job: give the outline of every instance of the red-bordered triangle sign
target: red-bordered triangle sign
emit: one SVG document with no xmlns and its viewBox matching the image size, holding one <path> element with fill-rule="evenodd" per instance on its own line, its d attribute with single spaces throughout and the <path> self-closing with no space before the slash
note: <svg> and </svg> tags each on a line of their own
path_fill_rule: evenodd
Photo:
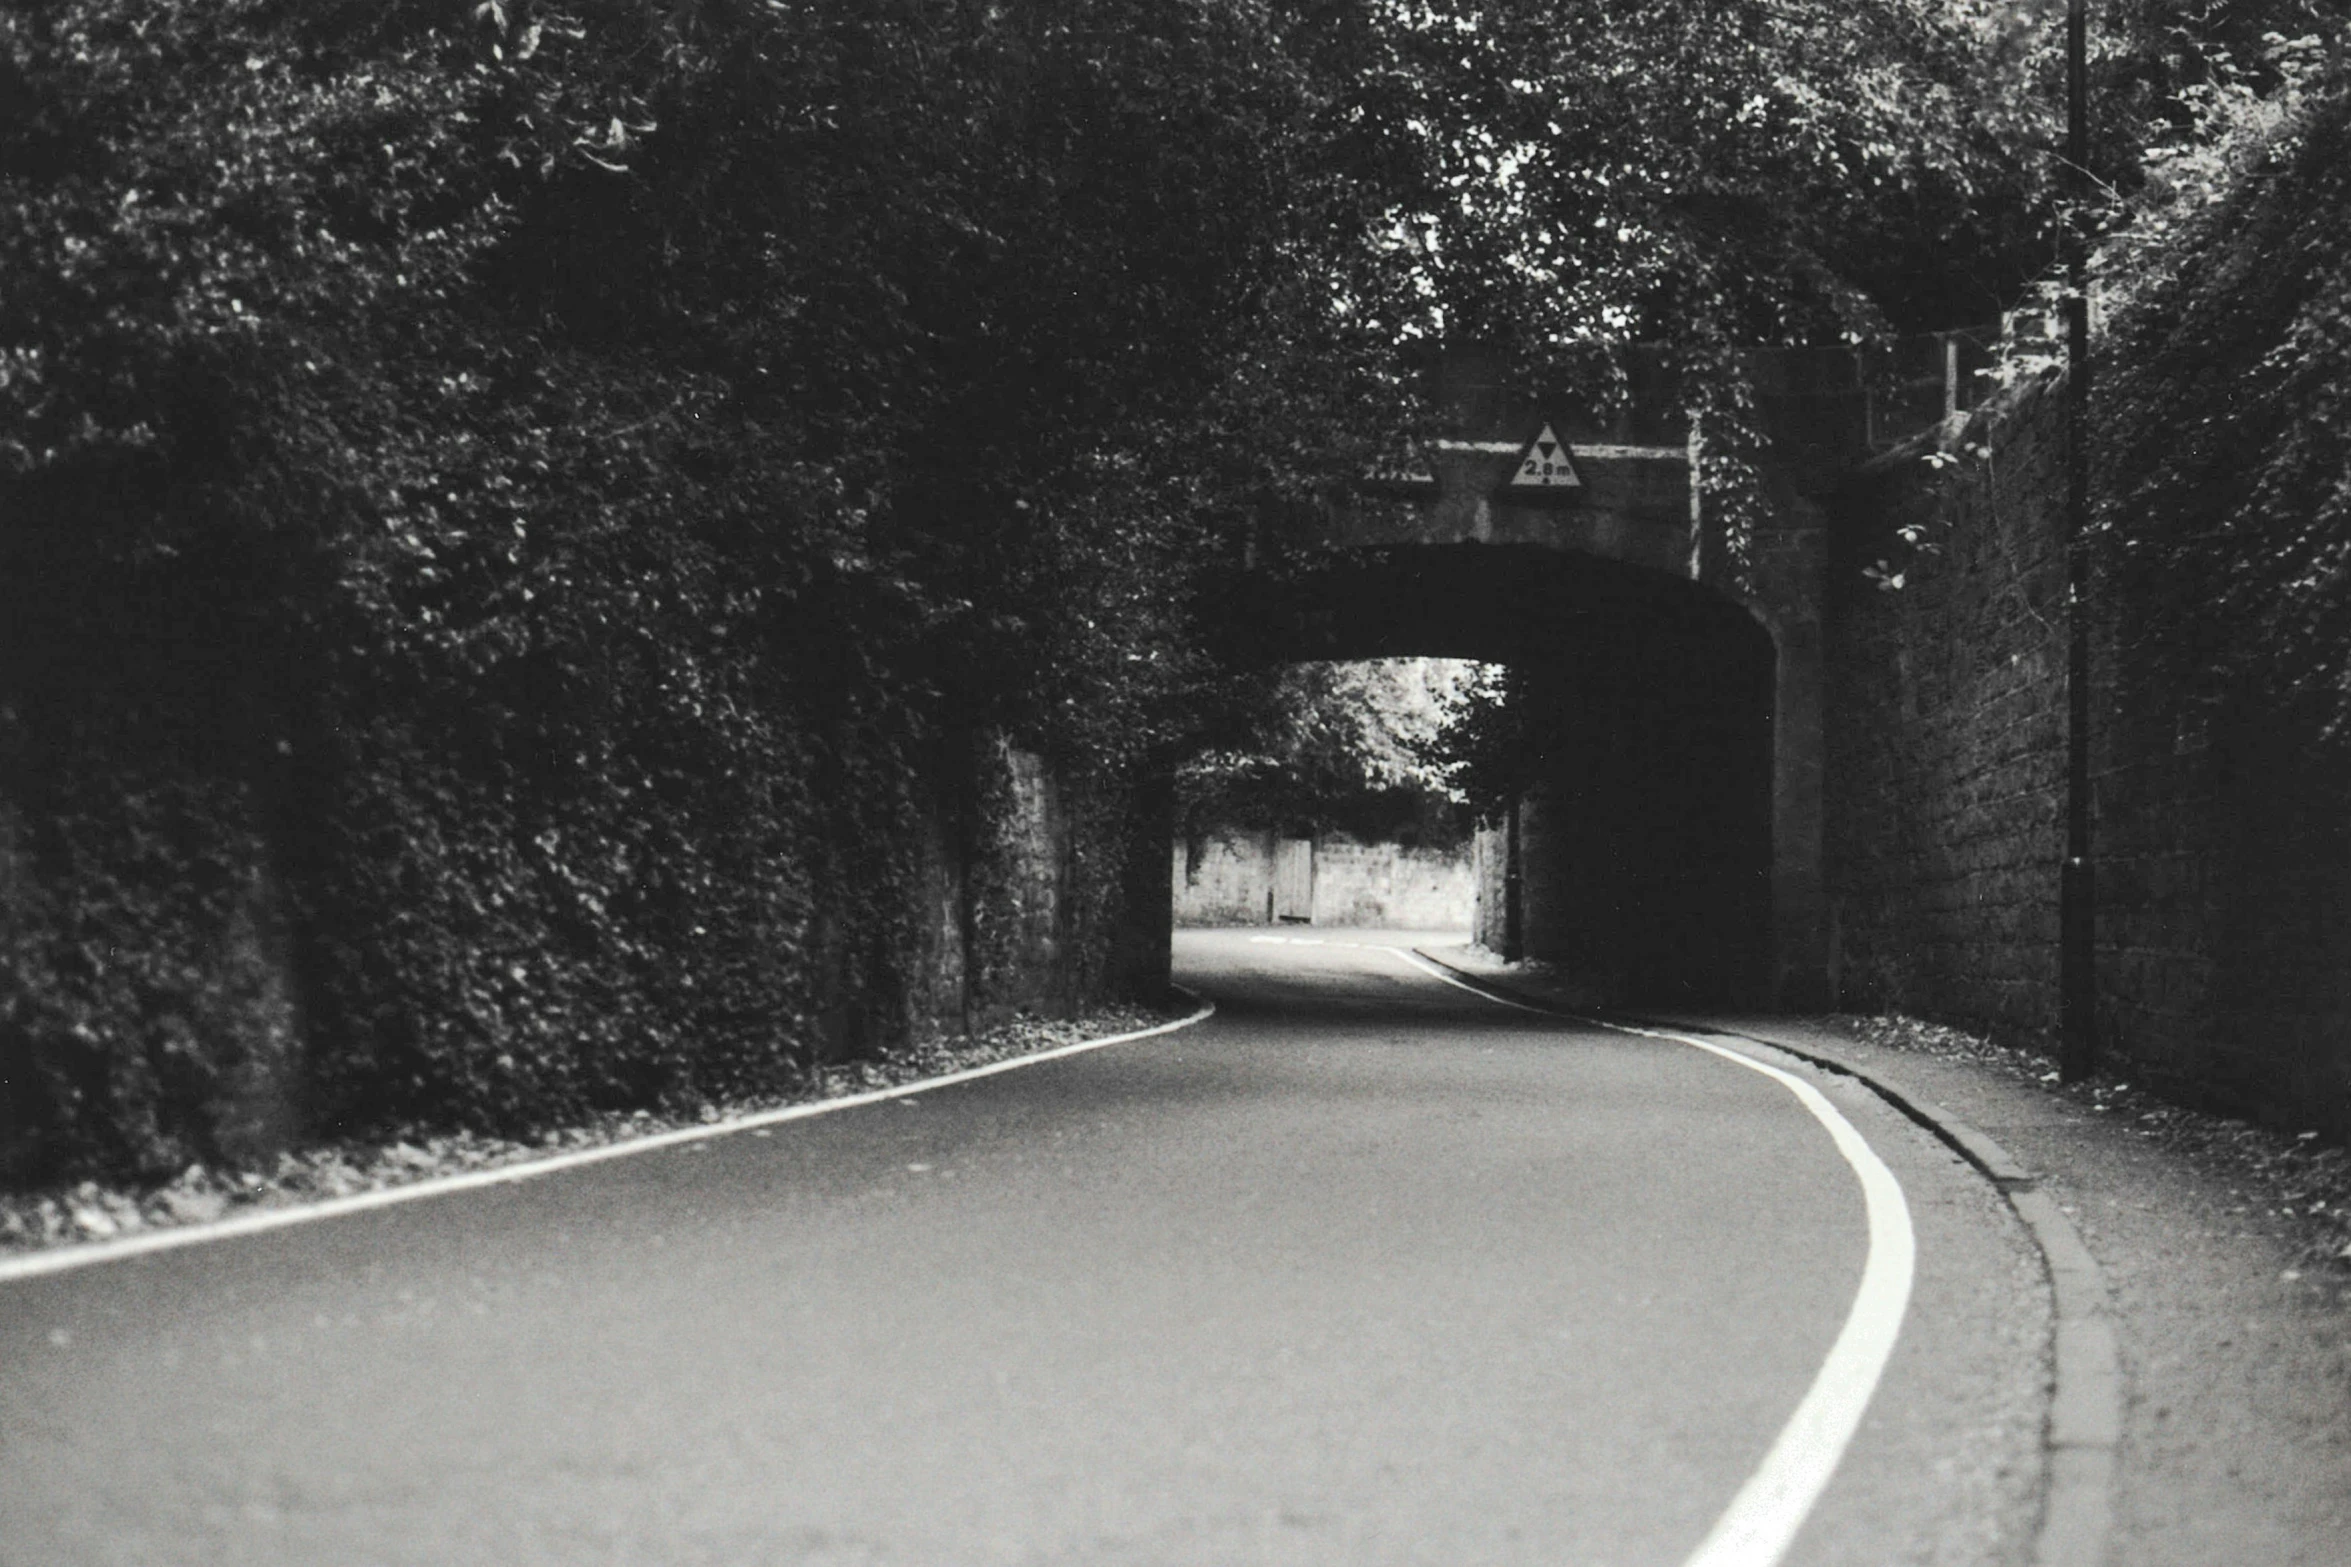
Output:
<svg viewBox="0 0 2351 1567">
<path fill-rule="evenodd" d="M 1546 421 L 1537 435 L 1522 452 L 1518 469 L 1510 484 L 1513 489 L 1554 489 L 1582 487 L 1582 481 L 1572 462 L 1566 445 L 1558 437 L 1552 424 Z"/>
</svg>

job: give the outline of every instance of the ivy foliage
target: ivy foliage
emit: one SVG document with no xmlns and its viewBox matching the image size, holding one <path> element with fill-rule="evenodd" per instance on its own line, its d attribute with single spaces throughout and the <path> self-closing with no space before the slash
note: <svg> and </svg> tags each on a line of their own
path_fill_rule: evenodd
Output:
<svg viewBox="0 0 2351 1567">
<path fill-rule="evenodd" d="M 1479 684 L 1498 675 L 1496 668 L 1453 659 L 1400 658 L 1361 661 L 1301 663 L 1270 672 L 1253 688 L 1255 702 L 1226 711 L 1218 738 L 1186 761 L 1175 776 L 1179 824 L 1190 841 L 1222 828 L 1270 829 L 1303 837 L 1338 831 L 1365 841 L 1396 841 L 1442 848 L 1462 841 L 1469 825 L 1441 750 L 1442 737 Z"/>
<path fill-rule="evenodd" d="M 1416 740 L 1425 763 L 1440 770 L 1449 789 L 1463 801 L 1474 823 L 1486 827 L 1501 826 L 1514 804 L 1546 783 L 1546 753 L 1553 738 L 1536 716 L 1538 708 L 1526 669 L 1491 665 L 1478 667 L 1462 685 L 1434 732 Z"/>
<path fill-rule="evenodd" d="M 762 1085 L 904 1028 L 922 955 L 923 846 L 989 797 L 981 732 L 1009 733 L 1096 781 L 1073 789 L 1076 945 L 1099 950 L 1115 912 L 1122 780 L 1169 746 L 1202 663 L 1185 631 L 1189 572 L 1244 509 L 1297 492 L 1368 354 L 1313 291 L 1360 198 L 1317 152 L 1319 103 L 1266 17 L 1246 7 L 542 3 L 325 5 L 58 0 L 0 17 L 0 786 L 7 913 L 0 923 L 0 1152 L 17 1173 L 229 1157 L 257 1073 L 322 1130 L 413 1118 L 518 1129 L 580 1110 Z M 252 994 L 281 965 L 295 994 Z"/>
<path fill-rule="evenodd" d="M 1675 346 L 1720 476 L 1743 472 L 1738 347 L 1942 321 L 2037 265 L 2046 156 L 2000 82 L 2045 68 L 2046 19 L 1982 0 L 1756 5 L 1715 0 L 1148 0 L 29 0 L 0 14 L 0 1162 L 20 1172 L 225 1156 L 251 1079 L 275 1077 L 314 1127 L 414 1116 L 511 1130 L 587 1107 L 721 1092 L 890 1035 L 917 1006 L 930 842 L 989 843 L 987 759 L 1006 735 L 1077 780 L 1083 945 L 1106 942 L 1124 794 L 1257 701 L 1204 653 L 1202 587 L 1275 517 L 1307 511 L 1411 420 L 1400 346 L 1500 336 L 1542 359 L 1586 341 L 1660 336 Z"/>
<path fill-rule="evenodd" d="M 2338 65 L 2331 82 L 2313 82 L 2284 112 L 2255 124 L 2254 146 L 2232 145 L 2223 164 L 2224 187 L 2173 219 L 2148 254 L 2148 279 L 2107 338 L 2098 386 L 2102 527 L 2139 651 L 2158 660 L 2190 691 L 2266 703 L 2340 746 L 2351 734 L 2351 249 L 2351 93 Z"/>
</svg>

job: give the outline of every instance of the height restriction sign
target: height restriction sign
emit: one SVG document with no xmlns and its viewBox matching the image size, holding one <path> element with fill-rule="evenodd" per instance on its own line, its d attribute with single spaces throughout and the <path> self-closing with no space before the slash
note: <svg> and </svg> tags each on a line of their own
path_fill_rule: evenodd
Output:
<svg viewBox="0 0 2351 1567">
<path fill-rule="evenodd" d="M 1551 423 L 1546 421 L 1538 434 L 1523 451 L 1518 469 L 1509 486 L 1514 489 L 1548 489 L 1581 488 L 1582 482 L 1570 459 L 1567 447 L 1558 437 Z"/>
</svg>

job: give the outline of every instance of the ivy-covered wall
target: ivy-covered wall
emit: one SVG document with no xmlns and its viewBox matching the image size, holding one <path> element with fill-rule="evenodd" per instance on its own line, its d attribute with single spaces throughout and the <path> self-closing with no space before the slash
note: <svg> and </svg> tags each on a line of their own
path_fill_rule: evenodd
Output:
<svg viewBox="0 0 2351 1567">
<path fill-rule="evenodd" d="M 1839 1006 L 1900 1011 L 2027 1036 L 2050 1036 L 2057 1023 L 2058 890 L 2065 762 L 2064 429 L 2061 388 L 2034 383 L 1859 475 L 1840 499 L 1829 613 L 1829 854 Z M 2122 536 L 2100 537 L 2092 603 L 2098 1025 L 2112 1068 L 2186 1101 L 2339 1136 L 2351 1134 L 2351 762 L 2302 709 L 2214 671 L 2192 681 L 2151 633 L 2172 582 L 2125 568 Z"/>
<path fill-rule="evenodd" d="M 16 685 L 0 710 L 0 1179 L 31 1181 L 90 1171 L 163 1173 L 192 1161 L 248 1163 L 294 1142 L 416 1123 L 529 1131 L 597 1110 L 789 1088 L 819 1065 L 1028 1009 L 1063 1010 L 1108 993 L 1148 993 L 1164 975 L 1164 886 L 1135 907 L 1134 842 L 1164 843 L 1165 810 L 1137 829 L 1135 791 L 1049 763 L 992 732 L 905 750 L 822 752 L 798 727 L 776 723 L 766 753 L 717 776 L 656 768 L 627 753 L 523 791 L 467 765 L 461 728 L 415 712 L 390 735 L 344 722 L 226 734 L 219 692 L 154 692 L 111 684 L 66 695 Z"/>
<path fill-rule="evenodd" d="M 1317 132 L 1317 101 L 1268 44 L 1269 18 L 1228 8 L 771 7 L 394 0 L 368 5 L 62 3 L 0 10 L 0 788 L 0 1180 L 162 1170 L 398 1121 L 517 1130 L 596 1108 L 725 1094 L 1017 1003 L 1066 1004 L 1148 979 L 1166 889 L 1132 930 L 1131 794 L 1193 722 L 1192 576 L 1241 514 L 1320 481 L 1319 441 L 1381 376 L 1278 297 L 1348 203 L 1274 177 Z M 1278 405 L 1285 461 L 1202 461 Z"/>
<path fill-rule="evenodd" d="M 2099 726 L 2095 729 L 2104 1022 L 2149 1074 L 2217 1104 L 2351 1133 L 2351 726 L 2351 208 L 2351 81 L 2339 48 L 2260 130 L 2237 143 L 2209 204 L 2190 210 L 2146 249 L 2145 274 L 2107 338 L 2094 387 L 2100 589 Z"/>
<path fill-rule="evenodd" d="M 2100 723 L 2093 737 L 2098 844 L 2100 1024 L 2136 1073 L 2182 1099 L 2301 1128 L 2351 1136 L 2351 820 L 2351 764 L 2263 704 L 2201 700 L 2119 646 L 2110 621 L 2101 635 Z"/>
<path fill-rule="evenodd" d="M 2063 845 L 2064 713 L 2063 445 L 2060 400 L 2035 387 L 1888 453 L 1853 479 L 1835 506 L 1826 612 L 1826 872 L 1830 886 L 1832 983 L 1845 1007 L 1895 1009 L 2023 1031 L 2047 1028 L 2055 1017 L 2058 866 Z"/>
</svg>

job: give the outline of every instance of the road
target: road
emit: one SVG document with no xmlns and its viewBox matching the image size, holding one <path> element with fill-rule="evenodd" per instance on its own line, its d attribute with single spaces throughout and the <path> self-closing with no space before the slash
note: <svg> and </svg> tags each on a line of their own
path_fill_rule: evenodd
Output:
<svg viewBox="0 0 2351 1567">
<path fill-rule="evenodd" d="M 1440 982 L 1376 933 L 1182 933 L 1179 972 L 1221 1008 L 1199 1027 L 811 1120 L 491 1188 L 0 1286 L 0 1563 L 71 1564 L 915 1564 L 1681 1564 L 1718 1528 L 1832 1357 L 1876 1245 L 1856 1169 L 1789 1085 L 1694 1046 L 1518 1012 Z M 2047 1311 L 2037 1260 L 2001 1201 L 1937 1142 L 1854 1085 L 1809 1078 L 1891 1172 L 1916 1236 L 1916 1272 L 1867 1415 L 1784 1558 L 1802 1564 L 2021 1562 L 2037 1505 Z"/>
</svg>

